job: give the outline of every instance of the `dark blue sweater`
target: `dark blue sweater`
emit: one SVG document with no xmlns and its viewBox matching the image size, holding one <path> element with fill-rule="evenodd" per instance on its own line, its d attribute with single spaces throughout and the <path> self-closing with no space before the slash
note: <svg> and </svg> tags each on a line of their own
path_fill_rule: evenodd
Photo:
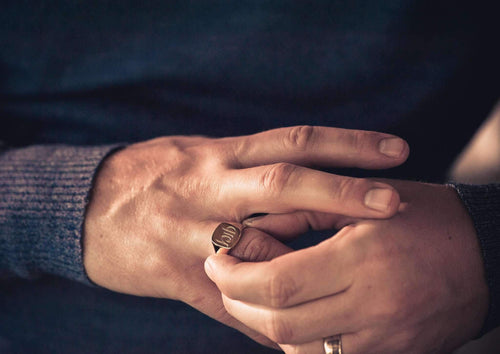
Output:
<svg viewBox="0 0 500 354">
<path fill-rule="evenodd" d="M 256 353 L 256 345 L 183 305 L 172 301 L 132 297 L 89 286 L 81 259 L 81 230 L 86 202 L 98 164 L 118 143 L 139 141 L 160 135 L 195 134 L 218 136 L 247 134 L 276 127 L 300 124 L 323 125 L 390 132 L 407 139 L 413 151 L 406 165 L 386 171 L 369 172 L 345 170 L 341 173 L 444 182 L 448 167 L 499 98 L 500 56 L 491 48 L 498 41 L 493 8 L 470 8 L 455 1 L 424 2 L 405 0 L 387 2 L 337 1 L 153 1 L 111 0 L 57 1 L 20 1 L 4 4 L 0 16 L 0 139 L 4 144 L 0 160 L 0 313 L 0 350 L 68 352 L 158 352 L 215 352 L 240 350 Z M 485 332 L 500 324 L 500 185 L 476 186 L 458 185 L 457 190 L 473 218 L 482 249 L 491 296 L 489 316 L 485 325 Z"/>
</svg>

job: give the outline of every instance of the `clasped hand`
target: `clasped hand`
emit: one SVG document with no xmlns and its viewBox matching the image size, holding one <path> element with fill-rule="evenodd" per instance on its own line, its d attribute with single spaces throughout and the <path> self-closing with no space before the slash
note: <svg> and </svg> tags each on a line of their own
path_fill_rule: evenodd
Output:
<svg viewBox="0 0 500 354">
<path fill-rule="evenodd" d="M 305 231 L 308 227 L 341 229 L 334 236 L 315 246 L 280 256 L 265 262 L 244 262 L 235 257 L 219 254 L 209 257 L 205 265 L 206 272 L 222 291 L 225 308 L 233 316 L 277 343 L 288 353 L 323 353 L 323 338 L 338 334 L 342 335 L 343 353 L 448 353 L 477 335 L 485 318 L 488 305 L 488 294 L 478 242 L 470 217 L 452 187 L 403 181 L 384 181 L 392 184 L 400 193 L 402 203 L 396 216 L 385 220 L 347 218 L 343 216 L 301 212 L 285 215 L 269 215 L 253 220 L 251 225 L 271 235 L 292 236 L 299 230 Z"/>
</svg>

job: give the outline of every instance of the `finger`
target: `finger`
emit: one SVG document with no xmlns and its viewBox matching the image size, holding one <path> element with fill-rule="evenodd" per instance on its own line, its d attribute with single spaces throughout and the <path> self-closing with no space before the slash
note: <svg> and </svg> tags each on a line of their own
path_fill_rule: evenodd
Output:
<svg viewBox="0 0 500 354">
<path fill-rule="evenodd" d="M 393 187 L 385 183 L 364 179 L 340 176 L 303 167 L 282 163 L 273 165 L 254 167 L 249 169 L 228 171 L 223 177 L 221 200 L 224 200 L 224 207 L 241 206 L 243 214 L 248 215 L 259 213 L 286 213 L 303 210 L 340 214 L 355 217 L 381 218 L 389 217 L 395 214 L 399 205 L 399 194 Z"/>
<path fill-rule="evenodd" d="M 370 348 L 366 343 L 366 335 L 363 333 L 348 333 L 344 334 L 341 334 L 341 346 L 343 354 L 352 354 L 367 353 L 374 352 L 369 350 Z M 286 344 L 280 344 L 281 349 L 287 354 L 325 354 L 324 341 L 322 338 L 310 342 L 296 345 Z M 334 335 L 332 333 L 328 336 Z"/>
<path fill-rule="evenodd" d="M 224 143 L 229 145 L 229 150 L 236 152 L 232 161 L 235 167 L 247 167 L 284 162 L 302 165 L 315 165 L 331 167 L 385 168 L 399 165 L 406 160 L 409 152 L 408 144 L 404 140 L 389 134 L 368 131 L 352 130 L 328 127 L 296 126 L 292 127 L 275 129 L 248 136 L 225 139 Z"/>
<path fill-rule="evenodd" d="M 269 214 L 244 220 L 243 224 L 260 230 L 267 233 L 280 240 L 289 240 L 297 237 L 310 229 L 310 225 L 307 218 L 304 214 L 306 212 L 291 212 L 293 213 L 281 214 Z"/>
<path fill-rule="evenodd" d="M 242 230 L 242 237 L 236 246 L 230 250 L 231 256 L 236 257 L 243 261 L 258 262 L 267 261 L 290 252 L 293 250 L 271 236 L 260 230 L 247 227 Z"/>
<path fill-rule="evenodd" d="M 318 338 L 326 337 L 334 333 L 347 333 L 360 330 L 363 323 L 363 316 L 357 311 L 357 307 L 348 291 L 292 307 L 283 309 L 276 309 L 259 305 L 255 305 L 231 299 L 223 295 L 224 306 L 229 313 L 249 327 L 259 332 L 276 343 L 285 344 L 297 344 L 311 342 Z"/>
<path fill-rule="evenodd" d="M 254 263 L 242 262 L 236 258 L 226 255 L 215 255 L 208 258 L 205 263 L 205 270 L 207 274 L 217 285 L 221 292 L 233 299 L 256 304 L 279 308 L 287 307 L 340 292 L 347 289 L 351 284 L 355 270 L 353 256 L 346 252 L 339 252 L 339 245 L 343 242 L 334 242 L 348 228 L 344 228 L 332 239 L 327 240 L 315 246 L 286 254 L 267 262 Z"/>
<path fill-rule="evenodd" d="M 310 230 L 325 230 L 340 229 L 346 225 L 353 222 L 358 219 L 345 217 L 344 215 L 318 212 L 301 211 L 285 214 L 268 214 L 247 219 L 243 221 L 243 224 L 260 230 L 271 235 L 275 238 L 283 241 L 295 238 L 305 233 Z"/>
</svg>

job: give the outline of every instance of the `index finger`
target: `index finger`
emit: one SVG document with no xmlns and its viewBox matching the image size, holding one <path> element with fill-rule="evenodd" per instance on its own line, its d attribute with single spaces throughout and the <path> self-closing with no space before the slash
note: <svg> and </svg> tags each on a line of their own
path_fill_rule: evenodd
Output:
<svg viewBox="0 0 500 354">
<path fill-rule="evenodd" d="M 270 307 L 283 308 L 331 295 L 344 291 L 352 284 L 353 274 L 349 254 L 338 252 L 336 244 L 329 239 L 316 246 L 289 253 L 267 262 L 254 263 L 250 262 L 243 262 L 236 258 L 226 255 L 215 255 L 208 258 L 205 263 L 205 270 L 207 274 L 223 293 L 230 298 L 241 301 Z"/>
<path fill-rule="evenodd" d="M 339 128 L 315 126 L 296 126 L 284 128 L 275 129 L 247 136 L 223 139 L 235 153 L 231 162 L 236 166 L 244 168 L 281 162 L 285 162 L 302 165 L 313 165 L 329 167 L 354 167 L 376 169 L 396 166 L 405 161 L 408 156 L 409 150 L 408 144 L 402 139 L 393 135 L 370 131 L 343 129 Z"/>
</svg>

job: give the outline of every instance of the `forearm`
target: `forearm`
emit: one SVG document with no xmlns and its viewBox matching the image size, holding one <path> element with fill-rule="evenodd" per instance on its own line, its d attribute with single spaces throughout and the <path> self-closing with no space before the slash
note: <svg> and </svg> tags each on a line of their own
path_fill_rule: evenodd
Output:
<svg viewBox="0 0 500 354">
<path fill-rule="evenodd" d="M 83 266 L 81 242 L 82 228 L 85 209 L 94 174 L 103 158 L 113 150 L 116 146 L 88 147 L 75 147 L 59 145 L 35 146 L 26 148 L 4 150 L 0 156 L 0 275 L 30 278 L 42 273 L 53 274 L 84 282 L 88 282 Z"/>
</svg>

